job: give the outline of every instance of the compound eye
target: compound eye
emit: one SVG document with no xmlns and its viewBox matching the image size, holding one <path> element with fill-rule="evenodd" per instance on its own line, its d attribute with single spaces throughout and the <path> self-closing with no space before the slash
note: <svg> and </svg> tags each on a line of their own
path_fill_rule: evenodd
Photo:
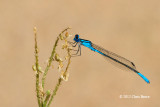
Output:
<svg viewBox="0 0 160 107">
<path fill-rule="evenodd" d="M 79 37 L 78 33 L 77 35 L 76 33 L 75 38 L 78 39 Z"/>
</svg>

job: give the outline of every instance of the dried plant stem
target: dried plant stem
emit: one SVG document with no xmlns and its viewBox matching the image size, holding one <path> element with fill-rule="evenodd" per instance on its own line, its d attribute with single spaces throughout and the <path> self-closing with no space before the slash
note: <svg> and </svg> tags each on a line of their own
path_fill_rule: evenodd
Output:
<svg viewBox="0 0 160 107">
<path fill-rule="evenodd" d="M 65 76 L 67 72 L 70 64 L 71 63 L 71 59 L 70 50 L 68 47 L 67 52 L 68 50 L 68 55 L 69 57 L 67 66 L 65 72 Z"/>
<path fill-rule="evenodd" d="M 63 79 L 61 77 L 58 79 L 58 83 L 56 85 L 55 89 L 53 91 L 52 95 L 50 99 L 47 107 L 49 107 L 51 103 L 59 88 L 59 86 L 60 86 Z M 65 71 L 63 75 L 63 77 L 66 77 L 69 66 L 71 61 L 69 60 L 71 60 L 70 49 L 68 49 L 68 55 L 69 57 L 67 66 Z"/>
<path fill-rule="evenodd" d="M 34 71 L 36 71 L 36 89 L 37 99 L 39 107 L 49 107 L 51 103 L 59 88 L 59 85 L 60 87 L 62 81 L 65 80 L 65 81 L 69 79 L 68 78 L 67 72 L 70 62 L 71 55 L 70 54 L 70 50 L 67 44 L 65 48 L 67 49 L 68 55 L 69 59 L 68 57 L 68 62 L 65 72 L 59 77 L 58 82 L 56 85 L 55 89 L 53 90 L 52 95 L 50 91 L 51 90 L 47 90 L 45 94 L 44 92 L 43 89 L 44 91 L 45 80 L 50 67 L 51 67 L 52 61 L 53 63 L 53 58 L 56 57 L 56 48 L 59 41 L 60 40 L 64 40 L 66 44 L 67 42 L 68 32 L 66 32 L 69 28 L 70 29 L 69 27 L 63 30 L 59 35 L 56 40 L 52 50 L 51 55 L 49 58 L 46 68 L 45 68 L 44 72 L 42 72 L 41 68 L 39 64 L 38 48 L 37 41 L 37 30 L 35 26 L 34 30 L 35 42 L 35 64 L 32 66 Z M 61 60 L 59 58 L 58 60 L 54 60 L 56 61 L 60 64 L 64 65 L 62 63 L 62 62 L 60 63 Z M 40 78 L 40 73 L 43 73 L 42 78 Z M 66 33 L 64 38 L 63 33 L 64 33 L 65 31 Z M 58 55 L 57 53 L 57 57 L 59 57 Z"/>
<path fill-rule="evenodd" d="M 38 68 L 39 65 L 38 60 L 39 62 L 38 57 L 38 52 L 37 39 L 37 32 L 36 28 L 34 28 L 35 42 L 35 55 L 36 63 L 35 61 L 36 68 L 36 72 L 37 70 L 36 75 L 36 89 L 37 95 L 38 105 L 41 106 L 41 100 L 39 92 L 39 74 L 40 72 Z"/>
<path fill-rule="evenodd" d="M 53 60 L 53 55 L 54 57 L 55 52 L 59 39 L 60 35 L 69 29 L 71 29 L 69 27 L 67 28 L 61 32 L 57 38 L 57 39 L 53 47 L 53 49 L 50 57 L 46 68 L 43 75 L 42 80 L 42 86 L 44 89 L 45 79 L 47 74 Z"/>
<path fill-rule="evenodd" d="M 57 82 L 55 89 L 54 88 L 53 93 L 51 97 L 47 106 L 48 107 L 49 107 L 53 99 L 57 92 L 57 90 L 58 90 L 60 85 L 61 85 L 62 80 L 61 76 L 58 80 L 58 84 Z"/>
<path fill-rule="evenodd" d="M 51 95 L 50 91 L 49 89 L 46 93 L 46 97 L 43 104 L 43 107 L 47 107 L 47 104 L 49 100 Z"/>
<path fill-rule="evenodd" d="M 59 40 L 59 37 L 57 37 L 57 39 L 55 43 L 50 57 L 46 68 L 43 75 L 42 80 L 42 86 L 44 89 L 45 79 L 47 74 L 53 60 L 53 57 L 55 53 L 55 50 Z"/>
</svg>

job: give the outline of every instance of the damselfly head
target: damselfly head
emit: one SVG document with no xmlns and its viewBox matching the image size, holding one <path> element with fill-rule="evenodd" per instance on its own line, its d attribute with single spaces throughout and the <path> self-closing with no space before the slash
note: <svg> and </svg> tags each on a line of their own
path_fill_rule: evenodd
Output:
<svg viewBox="0 0 160 107">
<path fill-rule="evenodd" d="M 80 38 L 79 40 L 79 36 L 80 35 L 76 34 L 73 40 L 77 42 L 79 42 Z"/>
</svg>

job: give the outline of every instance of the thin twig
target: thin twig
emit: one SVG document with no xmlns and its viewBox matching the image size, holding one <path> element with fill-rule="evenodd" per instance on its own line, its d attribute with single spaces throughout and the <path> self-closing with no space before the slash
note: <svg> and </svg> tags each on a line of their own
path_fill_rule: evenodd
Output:
<svg viewBox="0 0 160 107">
<path fill-rule="evenodd" d="M 63 79 L 68 80 L 67 74 L 68 70 L 71 60 L 70 50 L 71 49 L 67 48 L 69 59 L 68 57 L 68 62 L 65 72 L 62 74 L 63 78 L 62 80 L 62 77 L 60 77 L 56 86 L 52 94 L 48 104 L 47 107 L 49 107 L 51 103 L 59 88 L 59 86 L 60 86 Z"/>
<path fill-rule="evenodd" d="M 57 39 L 53 47 L 53 49 L 50 57 L 47 65 L 42 78 L 42 86 L 44 89 L 45 79 L 47 74 L 53 60 L 53 55 L 54 57 L 55 52 L 59 39 L 60 35 L 69 29 L 71 29 L 69 27 L 67 28 L 61 32 L 57 38 Z"/>
<path fill-rule="evenodd" d="M 36 73 L 36 89 L 37 95 L 38 105 L 41 106 L 41 99 L 40 101 L 41 97 L 40 99 L 39 88 L 39 71 L 38 67 L 39 65 L 38 60 L 39 62 L 38 57 L 38 52 L 37 39 L 37 31 L 35 26 L 34 30 L 35 40 L 35 56 L 36 62 L 35 63 L 37 72 Z"/>
<path fill-rule="evenodd" d="M 52 94 L 50 94 L 50 92 L 44 96 L 43 89 L 44 91 L 45 80 L 50 67 L 51 67 L 51 64 L 53 60 L 53 58 L 56 52 L 56 49 L 59 39 L 64 40 L 63 36 L 62 35 L 63 33 L 69 29 L 70 29 L 69 27 L 62 31 L 57 38 L 53 47 L 53 49 L 50 57 L 49 58 L 47 65 L 43 74 L 41 82 L 43 83 L 41 85 L 40 82 L 40 75 L 41 69 L 40 69 L 41 67 L 39 65 L 38 53 L 37 38 L 37 31 L 35 26 L 34 30 L 35 40 L 35 65 L 33 66 L 34 70 L 35 72 L 36 70 L 36 90 L 38 103 L 39 107 L 49 107 L 49 106 L 51 103 L 54 97 L 55 96 L 58 89 L 60 85 L 63 80 L 64 79 L 60 77 L 58 80 L 58 82 Z M 66 70 L 67 71 L 70 61 L 70 57 L 69 60 Z"/>
<path fill-rule="evenodd" d="M 49 100 L 51 95 L 50 91 L 49 89 L 46 93 L 46 97 L 43 104 L 43 107 L 47 107 L 47 104 Z"/>
<path fill-rule="evenodd" d="M 48 107 L 49 107 L 54 97 L 55 96 L 58 89 L 61 84 L 62 80 L 61 76 L 58 80 L 58 83 L 57 83 L 52 95 L 50 100 L 49 101 L 49 102 L 47 106 Z"/>
<path fill-rule="evenodd" d="M 59 40 L 59 37 L 57 37 L 57 39 L 55 43 L 50 57 L 46 68 L 43 75 L 42 80 L 42 86 L 44 89 L 45 79 L 47 74 L 53 60 L 53 57 L 55 53 L 55 50 Z"/>
</svg>

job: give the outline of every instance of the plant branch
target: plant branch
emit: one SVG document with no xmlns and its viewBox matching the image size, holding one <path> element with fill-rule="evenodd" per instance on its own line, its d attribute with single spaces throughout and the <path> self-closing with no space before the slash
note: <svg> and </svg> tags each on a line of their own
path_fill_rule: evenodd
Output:
<svg viewBox="0 0 160 107">
<path fill-rule="evenodd" d="M 57 39 L 53 47 L 53 49 L 50 57 L 47 65 L 42 78 L 42 85 L 43 89 L 44 87 L 46 76 L 50 67 L 53 60 L 53 57 L 55 53 L 56 48 L 59 40 L 59 38 L 61 35 L 63 33 L 69 29 L 71 29 L 69 27 L 67 28 L 61 32 L 57 38 Z"/>
<path fill-rule="evenodd" d="M 39 74 L 40 72 L 38 68 L 39 66 L 38 60 L 39 62 L 38 56 L 38 52 L 37 39 L 37 31 L 35 26 L 34 30 L 35 40 L 35 55 L 36 63 L 35 61 L 36 71 L 36 87 L 37 97 L 39 107 L 41 104 L 41 100 L 39 92 Z"/>
<path fill-rule="evenodd" d="M 49 102 L 47 106 L 48 107 L 49 107 L 53 99 L 56 94 L 57 90 L 58 90 L 60 85 L 61 85 L 62 80 L 61 76 L 58 80 L 58 82 L 54 90 L 50 100 L 49 101 Z"/>
</svg>

